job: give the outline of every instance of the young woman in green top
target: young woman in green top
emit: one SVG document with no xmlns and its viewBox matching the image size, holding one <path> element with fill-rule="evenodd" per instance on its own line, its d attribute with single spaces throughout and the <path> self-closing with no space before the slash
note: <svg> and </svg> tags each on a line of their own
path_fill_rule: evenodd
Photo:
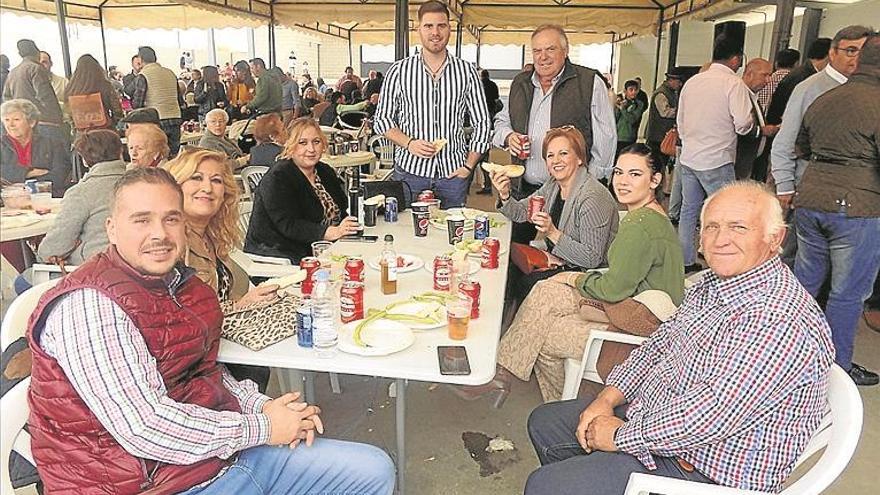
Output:
<svg viewBox="0 0 880 495">
<path fill-rule="evenodd" d="M 655 199 L 654 192 L 662 177 L 657 164 L 653 164 L 650 149 L 642 144 L 634 144 L 622 150 L 614 169 L 613 186 L 619 202 L 626 206 L 627 213 L 608 252 L 609 269 L 604 272 L 564 272 L 537 284 L 526 298 L 510 328 L 499 344 L 498 371 L 494 380 L 488 384 L 476 387 L 458 387 L 453 390 L 461 397 L 470 400 L 493 394 L 496 407 L 500 407 L 509 392 L 513 376 L 527 382 L 534 368 L 545 401 L 560 400 L 564 379 L 563 363 L 566 358 L 581 359 L 590 328 L 598 328 L 582 317 L 580 301 L 590 299 L 610 303 L 617 303 L 647 290 L 664 291 L 675 305 L 681 304 L 684 288 L 684 273 L 683 258 L 677 236 L 661 205 Z"/>
</svg>

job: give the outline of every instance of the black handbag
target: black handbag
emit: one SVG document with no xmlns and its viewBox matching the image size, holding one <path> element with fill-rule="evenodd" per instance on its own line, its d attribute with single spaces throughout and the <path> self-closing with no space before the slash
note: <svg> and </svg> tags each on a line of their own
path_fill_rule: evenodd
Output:
<svg viewBox="0 0 880 495">
<path fill-rule="evenodd" d="M 386 180 L 384 181 L 374 181 L 362 183 L 365 193 L 365 198 L 369 198 L 380 194 L 386 197 L 395 197 L 398 202 L 398 209 L 401 211 L 409 207 L 409 202 L 405 201 L 407 197 L 412 197 L 412 192 L 408 184 L 402 181 L 392 180 Z"/>
</svg>

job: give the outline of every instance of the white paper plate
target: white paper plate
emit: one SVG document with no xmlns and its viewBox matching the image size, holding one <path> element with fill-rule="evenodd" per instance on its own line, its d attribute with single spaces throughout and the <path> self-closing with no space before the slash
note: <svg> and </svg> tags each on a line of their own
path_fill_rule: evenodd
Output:
<svg viewBox="0 0 880 495">
<path fill-rule="evenodd" d="M 427 330 L 439 328 L 448 326 L 448 322 L 445 308 L 438 303 L 425 303 L 416 301 L 412 301 L 405 304 L 401 304 L 387 311 L 392 314 L 418 314 L 425 305 L 432 304 L 438 304 L 440 307 L 440 319 L 437 324 L 423 323 L 412 323 L 410 322 L 404 323 L 410 328 L 414 330 Z"/>
<path fill-rule="evenodd" d="M 468 252 L 468 257 L 475 259 L 480 259 L 481 261 L 482 255 L 482 251 L 476 252 Z M 508 252 L 508 247 L 501 244 L 499 251 L 499 256 L 500 256 Z M 453 255 L 462 251 L 453 248 L 454 249 L 446 254 Z"/>
<path fill-rule="evenodd" d="M 384 356 L 405 350 L 414 343 L 415 337 L 412 330 L 407 326 L 399 322 L 391 320 L 380 319 L 369 323 L 362 333 L 362 338 L 370 347 L 362 347 L 355 344 L 353 338 L 353 332 L 361 320 L 348 323 L 342 326 L 339 333 L 338 349 L 344 353 L 366 356 Z"/>
<path fill-rule="evenodd" d="M 481 269 L 481 262 L 471 259 L 468 260 L 469 266 L 469 275 L 472 275 L 477 272 Z M 424 269 L 433 275 L 433 265 L 425 265 Z"/>
<path fill-rule="evenodd" d="M 473 230 L 474 226 L 474 218 L 479 215 L 488 215 L 488 213 L 484 211 L 471 208 L 451 208 L 443 211 L 447 216 L 452 215 L 460 215 L 465 217 L 464 228 L 466 230 Z M 428 222 L 435 228 L 443 230 L 447 230 L 447 223 L 445 215 L 442 219 L 438 218 L 433 218 Z"/>
<path fill-rule="evenodd" d="M 417 256 L 405 254 L 398 254 L 398 256 L 403 258 L 407 266 L 397 268 L 397 273 L 407 273 L 416 271 L 425 266 L 423 260 Z M 380 270 L 379 257 L 377 257 L 370 260 L 368 264 L 369 267 L 375 270 Z"/>
</svg>

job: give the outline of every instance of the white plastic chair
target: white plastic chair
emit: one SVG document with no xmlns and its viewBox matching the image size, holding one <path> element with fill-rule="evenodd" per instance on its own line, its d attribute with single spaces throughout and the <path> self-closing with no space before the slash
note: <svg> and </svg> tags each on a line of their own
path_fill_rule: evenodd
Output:
<svg viewBox="0 0 880 495">
<path fill-rule="evenodd" d="M 235 262 L 247 273 L 249 277 L 263 277 L 270 278 L 286 276 L 300 269 L 299 267 L 291 264 L 290 260 L 285 258 L 265 256 L 248 253 L 235 249 L 230 254 L 230 258 Z M 243 201 L 239 203 L 239 220 L 238 225 L 243 237 L 247 235 L 248 226 L 253 207 L 253 203 L 249 201 Z"/>
<path fill-rule="evenodd" d="M 379 170 L 388 169 L 393 169 L 393 155 L 395 145 L 385 137 L 381 135 L 375 135 L 368 142 L 368 149 L 375 153 L 379 157 L 378 166 Z"/>
<path fill-rule="evenodd" d="M 35 286 L 53 279 L 62 278 L 63 274 L 59 265 L 52 264 L 36 263 L 31 267 L 31 283 Z M 75 270 L 78 266 L 69 265 L 65 265 L 65 269 L 69 272 Z"/>
<path fill-rule="evenodd" d="M 0 492 L 4 495 L 13 495 L 14 491 L 10 477 L 10 473 L 8 468 L 12 451 L 14 450 L 26 460 L 35 466 L 30 447 L 31 437 L 23 428 L 28 420 L 29 408 L 27 400 L 30 376 L 17 384 L 0 399 L 0 415 L 2 419 L 0 423 L 0 467 Z"/>
<path fill-rule="evenodd" d="M 240 173 L 244 193 L 243 194 L 243 199 L 253 198 L 253 194 L 262 178 L 269 168 L 268 166 L 252 165 L 243 168 Z"/>
<path fill-rule="evenodd" d="M 35 285 L 15 298 L 7 309 L 6 314 L 0 326 L 0 350 L 5 350 L 12 342 L 25 335 L 27 324 L 30 316 L 42 295 L 57 284 L 60 279 L 52 279 L 40 284 Z"/>
<path fill-rule="evenodd" d="M 603 343 L 608 342 L 616 342 L 640 346 L 647 338 L 639 336 L 604 330 L 592 329 L 586 342 L 583 356 L 580 360 L 572 359 L 565 359 L 564 368 L 565 377 L 562 396 L 562 401 L 577 398 L 581 380 L 586 379 L 600 384 L 604 383 L 597 370 L 597 364 Z"/>
<path fill-rule="evenodd" d="M 819 495 L 841 474 L 848 464 L 857 446 L 863 423 L 863 404 L 857 388 L 848 374 L 835 364 L 830 368 L 828 394 L 828 410 L 819 427 L 810 440 L 805 450 L 794 465 L 799 466 L 818 452 L 824 449 L 818 461 L 805 473 L 795 480 L 789 480 L 787 486 L 779 495 Z M 741 490 L 639 473 L 630 474 L 625 495 L 645 495 L 652 493 L 667 495 L 756 495 L 764 492 Z"/>
</svg>

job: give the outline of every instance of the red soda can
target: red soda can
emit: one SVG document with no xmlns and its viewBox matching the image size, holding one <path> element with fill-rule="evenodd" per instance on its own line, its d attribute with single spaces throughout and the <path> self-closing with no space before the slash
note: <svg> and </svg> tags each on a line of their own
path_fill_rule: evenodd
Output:
<svg viewBox="0 0 880 495">
<path fill-rule="evenodd" d="M 420 202 L 427 202 L 432 200 L 435 198 L 434 193 L 432 190 L 422 190 L 417 197 L 419 203 Z"/>
<path fill-rule="evenodd" d="M 530 155 L 530 139 L 528 135 L 520 135 L 519 139 L 521 147 L 521 151 L 516 155 L 521 160 L 526 160 Z"/>
<path fill-rule="evenodd" d="M 536 195 L 529 198 L 527 214 L 528 216 L 528 220 L 531 221 L 535 214 L 543 210 L 545 203 L 545 197 L 538 195 Z"/>
<path fill-rule="evenodd" d="M 301 285 L 301 290 L 303 295 L 311 295 L 314 284 L 313 275 L 321 266 L 320 260 L 316 257 L 303 257 L 300 262 L 300 268 L 306 271 L 306 276 Z"/>
<path fill-rule="evenodd" d="M 460 293 L 464 294 L 470 297 L 473 300 L 470 318 L 473 320 L 479 318 L 479 305 L 481 286 L 479 282 L 475 280 L 466 279 L 459 283 L 458 289 Z"/>
<path fill-rule="evenodd" d="M 490 237 L 484 239 L 481 250 L 481 268 L 496 269 L 499 267 L 499 262 L 500 242 L 498 238 Z"/>
<path fill-rule="evenodd" d="M 364 282 L 364 261 L 362 257 L 356 256 L 351 256 L 346 258 L 346 261 L 344 267 L 344 281 L 347 282 L 351 281 L 356 282 Z"/>
<path fill-rule="evenodd" d="M 452 258 L 447 255 L 439 255 L 434 258 L 433 273 L 433 289 L 439 291 L 448 291 L 450 290 L 453 266 Z"/>
<path fill-rule="evenodd" d="M 340 292 L 340 314 L 342 323 L 348 323 L 354 321 L 364 319 L 364 283 L 352 281 L 343 282 Z"/>
</svg>

